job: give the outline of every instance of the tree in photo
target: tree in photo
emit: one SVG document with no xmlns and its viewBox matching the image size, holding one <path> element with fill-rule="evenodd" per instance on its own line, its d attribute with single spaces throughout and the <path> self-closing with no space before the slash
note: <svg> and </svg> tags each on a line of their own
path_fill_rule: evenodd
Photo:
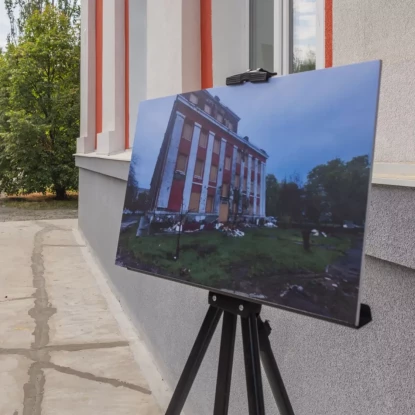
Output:
<svg viewBox="0 0 415 415">
<path fill-rule="evenodd" d="M 80 36 L 78 23 L 74 24 L 68 16 L 56 7 L 48 4 L 40 10 L 36 9 L 30 16 L 26 16 L 22 30 L 15 43 L 10 43 L 0 62 L 1 107 L 0 114 L 0 189 L 9 193 L 22 193 L 53 191 L 58 199 L 65 199 L 67 190 L 77 189 L 77 172 L 73 156 L 76 150 L 76 138 L 79 133 Z"/>
</svg>

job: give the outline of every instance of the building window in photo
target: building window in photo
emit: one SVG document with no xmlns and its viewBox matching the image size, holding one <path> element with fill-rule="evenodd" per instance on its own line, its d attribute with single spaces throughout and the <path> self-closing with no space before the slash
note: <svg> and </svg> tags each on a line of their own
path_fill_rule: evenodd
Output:
<svg viewBox="0 0 415 415">
<path fill-rule="evenodd" d="M 223 121 L 223 115 L 219 113 L 218 113 L 216 117 L 216 118 L 221 124 Z"/>
<path fill-rule="evenodd" d="M 208 114 L 210 115 L 212 110 L 210 105 L 206 104 L 204 106 L 204 111 Z"/>
<path fill-rule="evenodd" d="M 186 173 L 187 163 L 187 156 L 183 154 L 179 154 L 176 165 L 176 170 L 181 172 L 185 174 Z"/>
<path fill-rule="evenodd" d="M 189 141 L 193 140 L 192 139 L 193 127 L 189 123 L 185 123 L 183 128 L 182 137 L 183 138 Z"/>
<path fill-rule="evenodd" d="M 222 186 L 222 192 L 221 196 L 225 198 L 229 197 L 229 184 L 225 183 L 223 183 Z"/>
<path fill-rule="evenodd" d="M 231 158 L 228 156 L 226 156 L 225 161 L 225 168 L 226 170 L 230 170 L 231 168 Z"/>
<path fill-rule="evenodd" d="M 235 175 L 234 187 L 238 189 L 239 189 L 240 185 L 240 177 L 239 175 Z"/>
<path fill-rule="evenodd" d="M 196 160 L 195 168 L 194 173 L 194 177 L 199 178 L 201 179 L 203 176 L 204 163 L 203 161 L 198 159 L 199 160 Z"/>
<path fill-rule="evenodd" d="M 213 196 L 209 196 L 207 197 L 206 206 L 206 213 L 212 213 L 213 211 L 213 204 L 214 200 Z"/>
<path fill-rule="evenodd" d="M 220 140 L 216 139 L 214 141 L 213 151 L 215 154 L 219 154 L 220 152 Z"/>
<path fill-rule="evenodd" d="M 203 148 L 207 148 L 208 137 L 208 133 L 206 131 L 202 131 L 200 137 L 199 142 L 199 146 Z"/>
<path fill-rule="evenodd" d="M 196 105 L 198 104 L 198 98 L 195 94 L 191 93 L 190 96 L 189 100 L 191 100 L 189 101 Z"/>
<path fill-rule="evenodd" d="M 216 182 L 217 178 L 217 174 L 218 170 L 217 166 L 213 165 L 211 167 L 209 179 L 212 182 Z"/>
<path fill-rule="evenodd" d="M 237 156 L 236 163 L 239 164 L 241 163 L 242 155 L 240 150 L 237 151 Z"/>
<path fill-rule="evenodd" d="M 191 195 L 189 205 L 189 211 L 194 212 L 198 212 L 199 210 L 200 196 L 200 192 L 192 192 Z"/>
<path fill-rule="evenodd" d="M 247 179 L 245 176 L 243 179 L 243 191 L 245 191 L 246 193 L 247 189 Z"/>
</svg>

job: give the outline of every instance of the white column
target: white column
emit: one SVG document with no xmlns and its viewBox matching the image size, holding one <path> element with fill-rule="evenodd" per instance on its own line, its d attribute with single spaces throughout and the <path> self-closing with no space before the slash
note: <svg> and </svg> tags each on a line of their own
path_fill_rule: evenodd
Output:
<svg viewBox="0 0 415 415">
<path fill-rule="evenodd" d="M 132 149 L 134 141 L 139 103 L 147 98 L 147 0 L 130 0 L 128 4 L 129 6 L 129 109 L 125 109 L 129 111 L 129 138 L 130 146 Z"/>
<path fill-rule="evenodd" d="M 243 187 L 244 179 L 244 175 L 245 163 L 244 156 L 242 156 L 241 159 L 241 164 L 240 183 L 240 195 L 239 208 L 239 213 L 242 213 L 242 192 L 244 191 Z"/>
<path fill-rule="evenodd" d="M 204 168 L 202 189 L 200 198 L 199 213 L 206 213 L 206 206 L 208 190 L 209 178 L 210 174 L 211 164 L 213 150 L 214 138 L 214 133 L 209 131 L 209 135 L 206 155 Z"/>
<path fill-rule="evenodd" d="M 188 210 L 193 182 L 195 165 L 197 157 L 197 152 L 198 148 L 201 129 L 201 125 L 197 123 L 194 124 L 191 146 L 190 152 L 187 165 L 186 175 L 184 188 L 183 193 L 183 211 L 185 212 Z"/>
<path fill-rule="evenodd" d="M 250 153 L 248 156 L 248 162 L 247 187 L 247 197 L 250 198 L 251 188 L 251 182 L 252 164 L 252 156 Z"/>
<path fill-rule="evenodd" d="M 264 162 L 262 162 L 261 165 L 261 195 L 260 202 L 261 210 L 260 212 L 261 216 L 265 216 L 266 212 L 265 211 L 266 202 L 265 204 L 266 198 L 266 166 Z"/>
<path fill-rule="evenodd" d="M 178 151 L 180 143 L 184 122 L 185 116 L 177 111 L 174 125 L 168 145 L 167 155 L 166 160 L 164 167 L 162 182 L 159 191 L 158 202 L 156 206 L 162 208 L 167 208 L 170 196 L 170 193 L 177 161 Z"/>
<path fill-rule="evenodd" d="M 221 189 L 223 178 L 223 173 L 225 156 L 226 148 L 226 141 L 223 137 L 221 140 L 220 154 L 219 159 L 218 173 L 217 182 L 216 192 L 215 203 L 214 213 L 219 213 L 219 209 L 221 194 Z"/>
<path fill-rule="evenodd" d="M 81 0 L 81 61 L 80 76 L 81 80 L 80 103 L 81 108 L 80 121 L 80 136 L 77 140 L 77 153 L 89 153 L 95 151 L 95 118 L 96 114 L 95 105 L 96 71 L 95 29 L 96 11 L 96 0 Z"/>
<path fill-rule="evenodd" d="M 103 0 L 103 62 L 102 85 L 103 90 L 102 111 L 102 133 L 98 134 L 97 141 L 97 154 L 109 155 L 125 150 L 125 47 L 124 24 L 125 17 L 124 2 L 117 0 Z"/>
<path fill-rule="evenodd" d="M 147 2 L 147 98 L 153 98 L 201 89 L 200 29 L 200 1 L 190 0 L 152 0 Z M 166 76 L 166 68 L 168 68 L 168 76 Z M 129 0 L 133 2 L 137 0 Z"/>
<path fill-rule="evenodd" d="M 258 189 L 258 165 L 259 161 L 258 159 L 254 159 L 255 178 L 254 183 L 254 201 L 253 214 L 256 215 L 259 213 L 257 205 Z"/>
</svg>

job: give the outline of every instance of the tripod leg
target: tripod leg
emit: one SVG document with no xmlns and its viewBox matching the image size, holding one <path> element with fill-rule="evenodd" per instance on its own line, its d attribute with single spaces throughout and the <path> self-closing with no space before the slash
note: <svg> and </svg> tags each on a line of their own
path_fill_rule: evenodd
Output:
<svg viewBox="0 0 415 415">
<path fill-rule="evenodd" d="M 213 414 L 216 415 L 227 415 L 228 411 L 230 391 L 232 373 L 235 338 L 237 320 L 237 316 L 225 310 L 223 318 L 223 322 L 219 361 L 216 387 L 215 404 Z"/>
<path fill-rule="evenodd" d="M 261 356 L 261 360 L 269 382 L 273 395 L 279 410 L 280 415 L 294 415 L 294 413 L 279 370 L 279 369 L 272 351 L 271 345 L 268 337 L 270 332 L 270 329 L 267 322 L 264 323 L 258 315 L 258 324 L 259 340 Z"/>
<path fill-rule="evenodd" d="M 258 332 L 257 315 L 252 313 L 247 317 L 241 317 L 242 327 L 243 344 L 246 376 L 248 400 L 249 411 L 249 415 L 265 415 L 265 409 L 263 392 L 260 361 Z"/>
<path fill-rule="evenodd" d="M 222 314 L 222 310 L 216 307 L 210 306 L 201 327 L 198 335 L 182 373 L 166 412 L 166 415 L 180 415 L 190 390 L 201 364 L 207 349 L 215 331 L 218 323 Z"/>
</svg>

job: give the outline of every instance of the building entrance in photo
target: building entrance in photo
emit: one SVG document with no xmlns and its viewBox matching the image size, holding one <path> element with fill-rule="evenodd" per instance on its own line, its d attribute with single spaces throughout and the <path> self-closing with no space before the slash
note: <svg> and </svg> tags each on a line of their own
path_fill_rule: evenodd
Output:
<svg viewBox="0 0 415 415">
<path fill-rule="evenodd" d="M 222 203 L 220 204 L 219 215 L 219 222 L 226 222 L 228 221 L 228 217 L 229 209 L 228 203 Z"/>
</svg>

